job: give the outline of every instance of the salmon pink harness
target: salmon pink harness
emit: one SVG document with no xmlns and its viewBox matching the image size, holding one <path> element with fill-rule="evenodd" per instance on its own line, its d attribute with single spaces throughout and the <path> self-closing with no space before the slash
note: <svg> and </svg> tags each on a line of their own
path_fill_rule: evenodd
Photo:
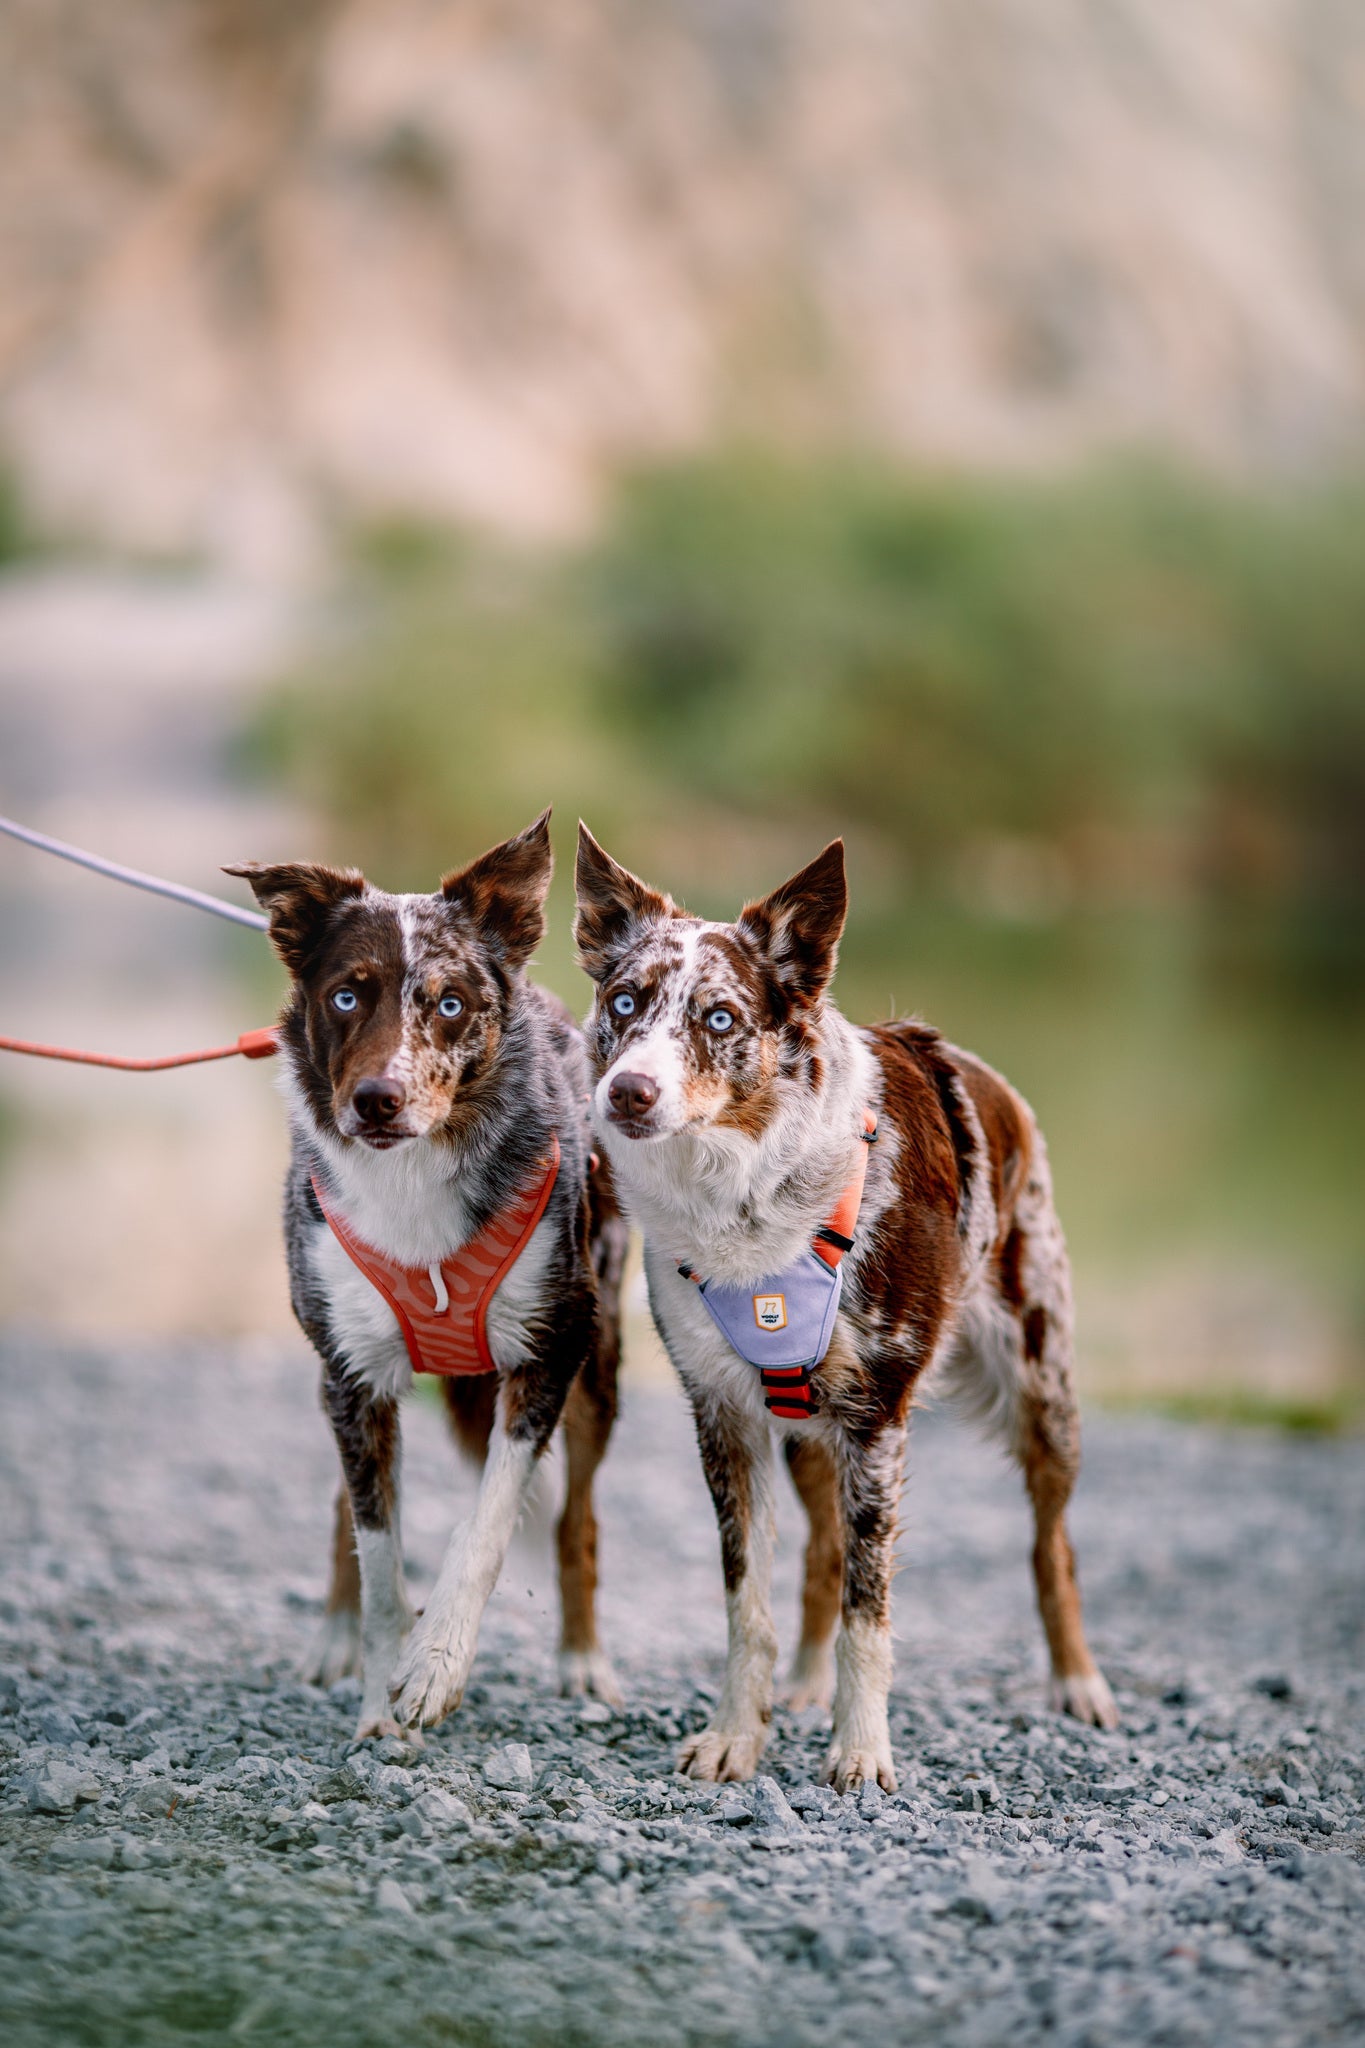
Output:
<svg viewBox="0 0 1365 2048">
<path fill-rule="evenodd" d="M 426 1267 L 408 1268 L 357 1238 L 327 1198 L 316 1174 L 312 1179 L 313 1189 L 326 1221 L 344 1251 L 385 1300 L 399 1324 L 414 1371 L 447 1377 L 494 1372 L 498 1366 L 487 1345 L 486 1320 L 493 1295 L 528 1243 L 547 1206 L 557 1180 L 561 1156 L 558 1138 L 554 1133 L 539 1174 L 469 1240 L 443 1260 Z"/>
<path fill-rule="evenodd" d="M 868 1154 L 866 1150 L 877 1138 L 877 1116 L 865 1109 L 856 1166 L 828 1221 L 816 1233 L 813 1241 L 787 1269 L 745 1286 L 706 1280 L 688 1263 L 678 1265 L 681 1276 L 696 1283 L 704 1306 L 730 1345 L 748 1362 L 759 1368 L 766 1408 L 781 1419 L 807 1419 L 814 1413 L 811 1380 L 829 1347 L 842 1294 L 842 1259 L 852 1247 L 862 1200 Z"/>
</svg>

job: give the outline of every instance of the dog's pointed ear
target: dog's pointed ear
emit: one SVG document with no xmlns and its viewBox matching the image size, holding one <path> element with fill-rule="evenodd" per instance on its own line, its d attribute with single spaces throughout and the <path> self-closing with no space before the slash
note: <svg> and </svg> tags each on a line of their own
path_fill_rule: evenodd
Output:
<svg viewBox="0 0 1365 2048">
<path fill-rule="evenodd" d="M 516 836 L 489 849 L 468 865 L 443 877 L 440 890 L 447 902 L 468 916 L 510 970 L 520 969 L 531 956 L 544 933 L 544 906 L 554 864 L 549 832 L 549 807 L 529 826 Z"/>
<path fill-rule="evenodd" d="M 580 819 L 576 868 L 577 909 L 574 932 L 579 962 L 591 979 L 598 983 L 607 977 L 617 959 L 632 945 L 646 925 L 672 915 L 675 907 L 670 898 L 657 892 L 612 859 Z"/>
<path fill-rule="evenodd" d="M 242 863 L 223 867 L 224 873 L 245 879 L 269 918 L 269 938 L 281 960 L 293 976 L 301 973 L 326 930 L 331 917 L 338 907 L 362 894 L 366 880 L 358 870 L 315 863 L 264 864 Z"/>
<path fill-rule="evenodd" d="M 847 891 L 842 838 L 831 842 L 814 860 L 765 898 L 745 906 L 737 922 L 738 928 L 761 948 L 770 962 L 780 985 L 796 1005 L 805 1006 L 815 1002 L 825 990 L 834 972 L 847 911 Z"/>
</svg>

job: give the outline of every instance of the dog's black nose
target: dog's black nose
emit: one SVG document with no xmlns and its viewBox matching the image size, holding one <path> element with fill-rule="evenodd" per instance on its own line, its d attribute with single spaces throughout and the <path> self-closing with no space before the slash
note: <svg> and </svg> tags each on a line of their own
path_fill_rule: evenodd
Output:
<svg viewBox="0 0 1365 2048">
<path fill-rule="evenodd" d="M 657 1083 L 642 1073 L 623 1072 L 614 1077 L 609 1088 L 609 1099 L 613 1115 L 622 1120 L 635 1121 L 645 1117 L 658 1100 L 660 1091 Z"/>
<path fill-rule="evenodd" d="M 353 1092 L 353 1106 L 362 1123 L 379 1128 L 391 1123 L 402 1111 L 406 1098 L 404 1088 L 395 1081 L 383 1078 L 365 1078 L 356 1085 Z"/>
</svg>

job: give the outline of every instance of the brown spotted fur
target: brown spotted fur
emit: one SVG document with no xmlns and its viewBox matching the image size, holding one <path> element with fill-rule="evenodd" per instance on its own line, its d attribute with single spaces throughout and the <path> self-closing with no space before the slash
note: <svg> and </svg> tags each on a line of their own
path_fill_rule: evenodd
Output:
<svg viewBox="0 0 1365 2048">
<path fill-rule="evenodd" d="M 865 1100 L 880 1122 L 834 1339 L 814 1378 L 814 1421 L 783 1424 L 789 1468 L 810 1519 L 801 1640 L 790 1686 L 798 1699 L 827 1695 L 836 1607 L 843 1623 L 830 1778 L 844 1789 L 871 1775 L 894 1784 L 885 1713 L 893 1555 L 910 1409 L 918 1388 L 940 1384 L 1004 1438 L 1017 1459 L 1035 1510 L 1034 1572 L 1060 1706 L 1110 1726 L 1114 1707 L 1086 1645 L 1064 1510 L 1079 1466 L 1068 1272 L 1041 1136 L 1027 1106 L 1000 1076 L 920 1022 L 897 1021 L 855 1032 L 827 998 L 846 907 L 841 843 L 727 926 L 696 920 L 610 859 L 583 828 L 578 865 L 580 956 L 597 989 L 587 1036 L 597 1076 L 596 1121 L 627 1211 L 643 1226 L 654 1319 L 695 1408 L 703 1465 L 717 1511 L 732 1635 L 726 1689 L 712 1726 L 684 1748 L 683 1767 L 702 1777 L 747 1776 L 762 1749 L 771 1700 L 763 1442 L 769 1430 L 752 1369 L 718 1338 L 675 1270 L 680 1254 L 697 1263 L 700 1235 L 732 1285 L 780 1268 L 771 1246 L 808 1244 L 847 1173 Z M 696 1188 L 715 1188 L 714 1219 L 700 1212 Z M 642 1113 L 642 1082 L 659 1095 Z M 733 1136 L 752 1146 L 736 1159 Z"/>
<path fill-rule="evenodd" d="M 286 1192 L 286 1238 L 295 1311 L 322 1359 L 322 1397 L 342 1462 L 324 1632 L 308 1673 L 327 1682 L 360 1665 L 362 1591 L 355 1531 L 397 1529 L 398 1400 L 348 1362 L 347 1333 L 318 1291 L 310 1250 L 324 1226 L 311 1175 L 328 1172 L 326 1146 L 386 1148 L 391 1134 L 451 1156 L 471 1228 L 478 1228 L 536 1168 L 553 1130 L 559 1138 L 562 1164 L 546 1219 L 555 1232 L 544 1306 L 532 1321 L 530 1362 L 508 1372 L 440 1381 L 453 1434 L 463 1450 L 482 1464 L 499 1405 L 507 1432 L 541 1450 L 563 1414 L 569 1482 L 558 1534 L 562 1612 L 561 1671 L 601 1672 L 595 1619 L 596 1531 L 591 1489 L 615 1416 L 624 1231 L 607 1167 L 589 1175 L 581 1036 L 561 1004 L 525 982 L 524 967 L 542 932 L 542 903 L 550 869 L 548 813 L 526 832 L 444 877 L 438 894 L 398 899 L 374 890 L 356 870 L 301 863 L 238 866 L 270 916 L 270 936 L 292 980 L 279 1031 L 294 1093 L 294 1152 Z M 401 1062 L 406 1096 L 399 1114 L 380 1129 L 367 1129 L 356 1113 L 357 1088 Z M 331 999 L 340 988 L 356 992 L 356 1009 L 342 1015 Z M 461 998 L 458 1017 L 442 1018 L 437 1005 L 449 994 Z"/>
</svg>

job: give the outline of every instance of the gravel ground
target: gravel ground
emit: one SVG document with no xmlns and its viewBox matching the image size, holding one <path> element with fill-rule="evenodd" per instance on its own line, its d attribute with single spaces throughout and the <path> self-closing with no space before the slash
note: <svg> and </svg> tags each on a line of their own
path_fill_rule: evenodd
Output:
<svg viewBox="0 0 1365 2048">
<path fill-rule="evenodd" d="M 750 1788 L 701 1788 L 672 1776 L 673 1748 L 715 1697 L 724 1632 L 715 1539 L 681 1402 L 662 1385 L 631 1382 L 602 1487 L 605 1630 L 629 1697 L 623 1713 L 552 1696 L 553 1604 L 543 1507 L 519 1540 L 491 1609 L 466 1705 L 418 1754 L 395 1742 L 352 1752 L 355 1686 L 302 1687 L 291 1663 L 316 1620 L 334 1465 L 300 1352 L 239 1348 L 122 1355 L 10 1338 L 0 1349 L 0 1777 L 0 2031 L 8 2043 L 160 2042 L 614 2044 L 1067 2043 L 1305 2043 L 1359 2040 L 1365 2027 L 1365 1658 L 1365 1446 L 1092 1418 L 1076 1525 L 1094 1643 L 1116 1688 L 1124 1726 L 1106 1737 L 1047 1715 L 1018 1487 L 997 1458 L 933 1415 L 918 1425 L 907 1505 L 892 1727 L 902 1791 L 841 1802 L 818 1786 L 820 1717 L 778 1713 L 765 1776 Z M 428 1402 L 409 1409 L 406 1517 L 414 1580 L 429 1583 L 449 1521 L 470 1493 Z M 789 1637 L 796 1595 L 798 1519 L 785 1502 L 778 1611 Z"/>
</svg>

